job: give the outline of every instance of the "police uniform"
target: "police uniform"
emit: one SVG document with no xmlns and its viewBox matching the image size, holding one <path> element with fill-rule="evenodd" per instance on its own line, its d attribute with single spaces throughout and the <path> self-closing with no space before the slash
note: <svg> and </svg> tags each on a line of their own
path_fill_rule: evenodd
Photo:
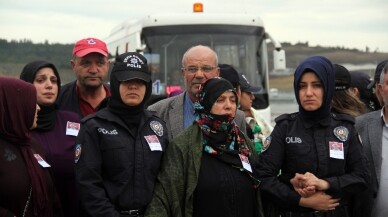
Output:
<svg viewBox="0 0 388 217">
<path fill-rule="evenodd" d="M 154 186 L 154 181 L 158 173 L 161 157 L 168 143 L 168 139 L 165 125 L 162 120 L 148 112 L 145 113 L 139 126 L 138 131 L 128 128 L 124 122 L 118 117 L 106 108 L 88 117 L 83 120 L 76 147 L 76 171 L 79 188 L 81 192 L 83 207 L 91 216 L 119 216 L 120 212 L 123 214 L 130 213 L 135 214 L 137 210 L 141 214 L 151 199 Z"/>
<path fill-rule="evenodd" d="M 112 69 L 110 79 L 111 95 L 107 107 L 90 116 L 85 117 L 82 121 L 81 129 L 77 137 L 76 154 L 76 176 L 79 187 L 82 206 L 88 215 L 95 217 L 142 216 L 145 208 L 151 199 L 162 156 L 168 144 L 168 133 L 165 123 L 144 107 L 152 92 L 152 82 L 146 58 L 135 52 L 129 52 L 118 56 Z"/>
<path fill-rule="evenodd" d="M 275 200 L 277 204 L 284 204 L 283 210 L 302 212 L 313 212 L 313 210 L 305 208 L 299 207 L 300 195 L 294 191 L 290 183 L 290 179 L 294 177 L 295 173 L 302 173 L 309 172 L 315 174 L 318 178 L 326 180 L 330 183 L 330 189 L 325 192 L 331 195 L 335 198 L 341 198 L 340 206 L 344 206 L 348 205 L 348 197 L 352 190 L 364 188 L 365 184 L 366 172 L 364 161 L 365 159 L 362 153 L 362 147 L 356 131 L 353 125 L 355 121 L 350 116 L 333 114 L 328 118 L 315 125 L 309 125 L 303 122 L 298 115 L 298 113 L 283 115 L 277 118 L 275 129 L 267 141 L 269 145 L 268 149 L 261 154 L 260 166 L 261 189 L 268 194 Z M 343 156 L 330 156 L 330 144 L 337 144 L 341 144 Z M 276 176 L 281 169 L 281 176 Z M 339 155 L 342 151 L 338 151 Z"/>
<path fill-rule="evenodd" d="M 327 77 L 334 75 L 331 64 L 326 64 L 328 73 L 321 67 L 328 61 L 324 58 L 315 58 L 306 63 L 308 70 L 316 70 L 318 76 L 322 81 L 325 97 L 320 108 L 314 111 L 305 111 L 301 105 L 298 113 L 280 115 L 276 120 L 276 125 L 271 135 L 266 140 L 264 146 L 268 148 L 260 155 L 259 176 L 261 183 L 260 187 L 265 197 L 279 208 L 283 217 L 307 217 L 312 216 L 339 217 L 349 217 L 347 208 L 351 194 L 356 193 L 366 188 L 366 183 L 368 175 L 361 142 L 354 126 L 354 118 L 349 116 L 330 113 L 330 91 L 334 90 L 332 86 L 335 80 Z M 340 198 L 340 205 L 332 211 L 323 212 L 299 206 L 300 196 L 294 189 L 290 181 L 296 173 L 303 174 L 307 172 L 314 174 L 318 179 L 322 179 L 328 182 L 330 187 L 324 193 L 330 195 L 334 198 Z M 298 91 L 299 79 L 306 69 L 302 68 L 295 80 L 296 95 L 299 104 Z M 321 115 L 316 119 L 314 115 Z"/>
</svg>

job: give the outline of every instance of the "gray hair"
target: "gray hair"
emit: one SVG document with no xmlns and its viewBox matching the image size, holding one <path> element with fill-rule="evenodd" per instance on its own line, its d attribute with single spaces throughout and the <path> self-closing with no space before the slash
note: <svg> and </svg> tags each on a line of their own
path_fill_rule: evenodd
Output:
<svg viewBox="0 0 388 217">
<path fill-rule="evenodd" d="M 381 72 L 379 82 L 381 84 L 385 83 L 384 82 L 384 77 L 386 73 L 387 75 L 388 71 L 388 61 L 384 66 Z"/>
</svg>

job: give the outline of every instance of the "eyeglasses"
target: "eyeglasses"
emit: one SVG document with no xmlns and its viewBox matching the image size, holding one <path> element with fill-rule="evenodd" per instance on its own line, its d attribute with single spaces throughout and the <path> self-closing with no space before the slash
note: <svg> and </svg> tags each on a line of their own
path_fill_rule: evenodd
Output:
<svg viewBox="0 0 388 217">
<path fill-rule="evenodd" d="M 184 70 L 188 72 L 189 73 L 195 73 L 199 70 L 200 70 L 205 73 L 208 73 L 212 71 L 217 68 L 219 67 L 213 66 L 203 66 L 201 67 L 192 67 L 182 68 L 182 70 Z"/>
</svg>

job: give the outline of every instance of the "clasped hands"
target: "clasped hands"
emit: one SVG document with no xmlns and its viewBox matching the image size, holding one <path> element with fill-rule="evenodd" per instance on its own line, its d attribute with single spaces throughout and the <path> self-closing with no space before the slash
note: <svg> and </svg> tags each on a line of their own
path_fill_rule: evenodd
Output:
<svg viewBox="0 0 388 217">
<path fill-rule="evenodd" d="M 334 210 L 339 204 L 339 199 L 332 198 L 330 195 L 325 194 L 325 190 L 329 189 L 330 186 L 328 182 L 325 180 L 317 178 L 315 175 L 307 171 L 305 174 L 296 173 L 294 177 L 290 181 L 294 189 L 301 197 L 299 204 L 301 206 L 310 208 L 321 211 Z"/>
</svg>

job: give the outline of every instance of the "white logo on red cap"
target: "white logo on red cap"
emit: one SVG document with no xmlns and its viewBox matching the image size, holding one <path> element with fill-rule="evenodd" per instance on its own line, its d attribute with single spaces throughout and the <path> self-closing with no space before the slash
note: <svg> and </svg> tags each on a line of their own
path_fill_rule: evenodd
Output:
<svg viewBox="0 0 388 217">
<path fill-rule="evenodd" d="M 88 44 L 96 44 L 97 42 L 93 39 L 88 39 L 86 40 Z"/>
</svg>

